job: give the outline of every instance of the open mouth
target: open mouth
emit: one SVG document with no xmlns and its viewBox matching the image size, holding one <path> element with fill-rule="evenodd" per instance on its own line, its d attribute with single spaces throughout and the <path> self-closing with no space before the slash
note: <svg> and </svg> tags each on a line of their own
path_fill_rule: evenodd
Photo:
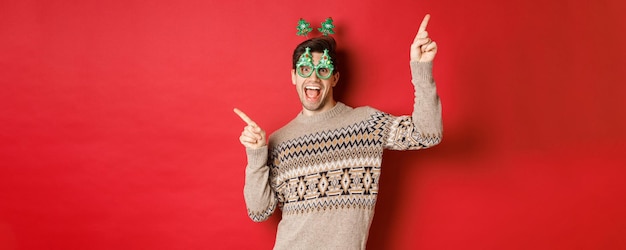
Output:
<svg viewBox="0 0 626 250">
<path fill-rule="evenodd" d="M 314 86 L 306 86 L 305 89 L 305 94 L 307 98 L 308 99 L 314 101 L 318 99 L 320 95 L 321 89 L 320 87 Z"/>
</svg>

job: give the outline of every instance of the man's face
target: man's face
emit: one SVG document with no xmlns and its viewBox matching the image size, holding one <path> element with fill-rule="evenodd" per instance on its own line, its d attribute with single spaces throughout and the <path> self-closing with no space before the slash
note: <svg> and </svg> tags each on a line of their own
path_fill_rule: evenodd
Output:
<svg viewBox="0 0 626 250">
<path fill-rule="evenodd" d="M 336 85 L 339 78 L 339 74 L 335 73 L 329 78 L 324 80 L 319 78 L 316 73 L 311 74 L 309 77 L 305 78 L 296 73 L 295 70 L 291 70 L 292 77 L 292 81 L 295 86 L 301 102 L 303 106 L 303 111 L 305 115 L 311 115 L 329 110 L 336 104 L 333 95 L 333 87 Z M 316 52 L 312 52 L 313 63 L 317 65 L 323 53 Z"/>
</svg>

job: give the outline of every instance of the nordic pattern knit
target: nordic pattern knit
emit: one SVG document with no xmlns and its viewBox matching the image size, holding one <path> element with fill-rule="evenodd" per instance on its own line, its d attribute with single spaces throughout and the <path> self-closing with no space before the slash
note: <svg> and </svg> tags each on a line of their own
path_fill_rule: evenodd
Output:
<svg viewBox="0 0 626 250">
<path fill-rule="evenodd" d="M 275 249 L 365 249 L 369 229 L 373 216 L 378 190 L 383 150 L 413 150 L 425 148 L 438 144 L 442 136 L 441 106 L 432 77 L 432 63 L 411 62 L 411 69 L 415 95 L 413 116 L 393 116 L 370 107 L 351 108 L 339 102 L 331 110 L 312 116 L 299 115 L 289 123 L 271 135 L 267 146 L 257 149 L 247 149 L 248 162 L 244 190 L 244 196 L 250 218 L 256 222 L 265 220 L 272 214 L 277 206 L 282 210 L 282 218 L 278 226 Z"/>
</svg>

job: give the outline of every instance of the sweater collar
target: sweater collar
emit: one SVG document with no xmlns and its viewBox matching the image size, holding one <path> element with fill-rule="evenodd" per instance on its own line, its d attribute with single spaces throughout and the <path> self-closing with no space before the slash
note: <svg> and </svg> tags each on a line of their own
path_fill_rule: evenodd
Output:
<svg viewBox="0 0 626 250">
<path fill-rule="evenodd" d="M 346 111 L 351 108 L 340 102 L 337 102 L 335 106 L 329 110 L 326 111 L 321 113 L 310 116 L 306 116 L 301 111 L 296 118 L 297 121 L 303 123 L 313 123 L 330 119 Z"/>
</svg>

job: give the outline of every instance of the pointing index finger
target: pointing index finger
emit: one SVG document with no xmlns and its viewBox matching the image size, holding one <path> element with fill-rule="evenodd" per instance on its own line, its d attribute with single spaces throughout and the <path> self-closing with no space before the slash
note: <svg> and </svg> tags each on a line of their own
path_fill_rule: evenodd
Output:
<svg viewBox="0 0 626 250">
<path fill-rule="evenodd" d="M 425 31 L 427 27 L 430 17 L 430 14 L 426 14 L 423 20 L 422 21 L 418 31 L 419 32 Z"/>
<path fill-rule="evenodd" d="M 234 112 L 245 122 L 249 125 L 252 126 L 256 126 L 256 123 L 249 118 L 245 113 L 240 110 L 236 108 L 234 108 Z"/>
</svg>

